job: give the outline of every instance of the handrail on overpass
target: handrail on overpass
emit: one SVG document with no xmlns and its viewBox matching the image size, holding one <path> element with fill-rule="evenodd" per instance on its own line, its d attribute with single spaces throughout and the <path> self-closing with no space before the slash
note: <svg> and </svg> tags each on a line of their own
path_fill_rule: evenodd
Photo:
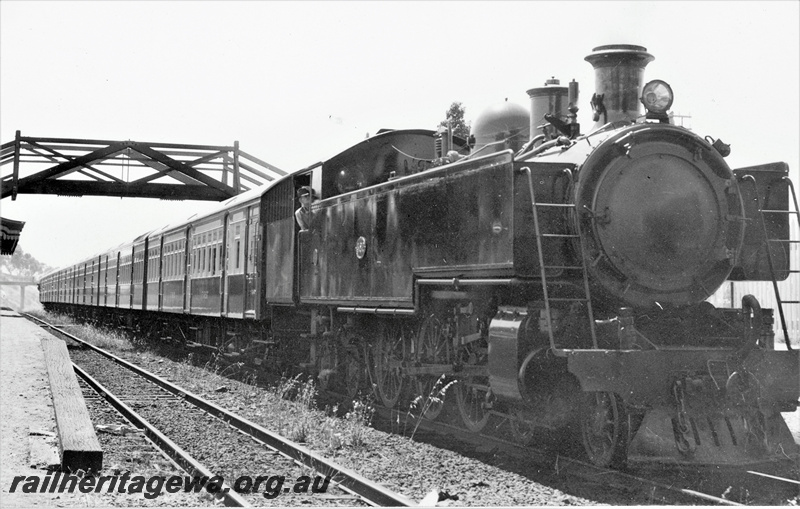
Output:
<svg viewBox="0 0 800 509">
<path fill-rule="evenodd" d="M 12 163 L 12 170 L 0 178 L 0 199 L 10 196 L 14 201 L 18 194 L 52 194 L 68 196 L 107 196 L 156 198 L 170 200 L 197 200 L 222 201 L 288 173 L 241 150 L 237 140 L 233 146 L 219 146 L 81 139 L 24 137 L 17 130 L 15 140 L 0 145 L 0 167 Z"/>
</svg>

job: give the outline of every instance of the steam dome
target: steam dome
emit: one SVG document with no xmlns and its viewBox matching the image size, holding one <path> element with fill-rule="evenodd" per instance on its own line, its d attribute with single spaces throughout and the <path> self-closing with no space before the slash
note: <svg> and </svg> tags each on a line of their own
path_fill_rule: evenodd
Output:
<svg viewBox="0 0 800 509">
<path fill-rule="evenodd" d="M 472 154 L 484 155 L 509 149 L 517 152 L 529 139 L 530 115 L 527 109 L 517 104 L 505 101 L 489 107 L 480 114 L 475 121 L 471 131 L 475 139 L 475 144 Z"/>
</svg>

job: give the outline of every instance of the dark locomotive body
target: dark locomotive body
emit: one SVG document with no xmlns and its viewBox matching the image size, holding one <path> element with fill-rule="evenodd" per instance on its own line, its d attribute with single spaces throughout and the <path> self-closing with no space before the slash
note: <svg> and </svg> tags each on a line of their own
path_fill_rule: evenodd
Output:
<svg viewBox="0 0 800 509">
<path fill-rule="evenodd" d="M 596 127 L 585 137 L 575 121 L 577 85 L 529 90 L 535 116 L 549 111 L 542 135 L 526 132 L 539 122 L 501 105 L 476 123 L 476 147 L 423 130 L 385 131 L 330 159 L 223 203 L 217 210 L 146 234 L 127 244 L 41 279 L 41 301 L 47 306 L 95 316 L 116 317 L 151 334 L 214 352 L 228 361 L 309 370 L 327 386 L 352 394 L 371 389 L 386 406 L 406 405 L 417 396 L 428 397 L 441 376 L 454 381 L 455 402 L 466 427 L 477 432 L 493 418 L 505 419 L 520 440 L 528 440 L 538 430 L 577 430 L 591 461 L 600 464 L 631 460 L 702 464 L 741 464 L 799 454 L 780 414 L 797 408 L 800 359 L 787 340 L 787 351 L 774 350 L 773 314 L 748 295 L 740 309 L 717 309 L 704 301 L 726 280 L 781 280 L 789 276 L 788 170 L 783 162 L 731 171 L 720 145 L 671 124 L 661 111 L 643 117 L 637 104 L 643 67 L 653 57 L 637 46 L 608 46 L 587 57 L 597 70 Z M 312 225 L 300 232 L 294 220 L 298 188 L 313 189 Z M 436 418 L 443 404 L 427 405 L 425 417 Z"/>
</svg>

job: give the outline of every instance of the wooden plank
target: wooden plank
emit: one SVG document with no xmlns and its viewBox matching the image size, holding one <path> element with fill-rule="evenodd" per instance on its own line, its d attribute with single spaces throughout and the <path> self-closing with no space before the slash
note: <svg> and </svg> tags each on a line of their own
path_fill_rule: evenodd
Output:
<svg viewBox="0 0 800 509">
<path fill-rule="evenodd" d="M 62 470 L 74 472 L 78 470 L 91 471 L 97 473 L 101 472 L 103 453 L 93 426 L 64 341 L 54 338 L 41 338 L 53 400 L 53 406 L 56 420 L 61 466 Z"/>
</svg>

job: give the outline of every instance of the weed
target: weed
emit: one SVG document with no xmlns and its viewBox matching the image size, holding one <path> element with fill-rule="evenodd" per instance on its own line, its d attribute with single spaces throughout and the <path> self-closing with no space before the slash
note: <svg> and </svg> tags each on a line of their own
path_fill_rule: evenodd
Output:
<svg viewBox="0 0 800 509">
<path fill-rule="evenodd" d="M 416 422 L 410 438 L 413 440 L 413 438 L 425 414 L 436 405 L 444 405 L 446 394 L 449 388 L 456 383 L 456 379 L 445 384 L 446 375 L 442 374 L 436 381 L 427 395 L 419 395 L 410 403 L 408 413 Z M 419 413 L 416 416 L 415 411 Z"/>
<path fill-rule="evenodd" d="M 375 412 L 372 397 L 368 397 L 361 400 L 353 400 L 353 409 L 345 415 L 345 421 L 348 425 L 348 433 L 350 441 L 350 445 L 354 447 L 364 447 L 366 444 L 365 438 L 367 433 L 366 431 L 370 426 Z"/>
<path fill-rule="evenodd" d="M 125 335 L 117 331 L 101 327 L 96 327 L 92 325 L 80 324 L 67 315 L 42 312 L 32 312 L 30 314 L 56 326 L 66 327 L 67 332 L 97 347 L 109 350 L 124 351 L 133 350 L 135 346 Z"/>
<path fill-rule="evenodd" d="M 134 345 L 123 335 L 118 332 L 109 330 L 99 329 L 92 326 L 84 326 L 74 327 L 75 331 L 74 334 L 88 342 L 100 348 L 111 350 L 126 351 L 134 349 Z"/>
<path fill-rule="evenodd" d="M 317 419 L 315 415 L 315 409 L 317 393 L 317 389 L 313 379 L 308 377 L 305 381 L 301 380 L 302 374 L 291 378 L 284 378 L 271 390 L 280 400 L 291 401 L 297 403 L 291 413 L 297 414 L 287 424 L 288 429 L 283 432 L 292 440 L 299 442 L 306 442 L 315 426 Z"/>
<path fill-rule="evenodd" d="M 221 377 L 231 377 L 236 374 L 240 372 L 242 367 L 243 367 L 244 363 L 240 362 L 235 363 L 231 364 L 224 368 L 217 374 Z"/>
</svg>

